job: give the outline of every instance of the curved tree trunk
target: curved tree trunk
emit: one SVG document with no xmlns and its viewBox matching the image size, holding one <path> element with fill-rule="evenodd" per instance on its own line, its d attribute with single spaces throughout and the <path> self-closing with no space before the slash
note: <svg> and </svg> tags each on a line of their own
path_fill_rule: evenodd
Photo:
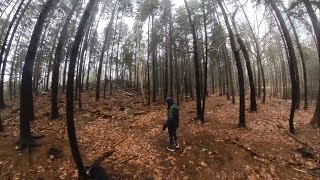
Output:
<svg viewBox="0 0 320 180">
<path fill-rule="evenodd" d="M 232 31 L 227 15 L 223 6 L 221 2 L 221 0 L 218 0 L 219 5 L 222 11 L 225 21 L 227 27 L 230 40 L 231 47 L 234 54 L 237 66 L 238 72 L 239 89 L 240 93 L 239 113 L 239 122 L 238 127 L 243 128 L 247 127 L 246 126 L 245 121 L 245 100 L 244 83 L 243 70 L 241 62 L 239 50 L 236 49 L 236 46 L 233 32 Z"/>
<path fill-rule="evenodd" d="M 294 115 L 297 103 L 298 93 L 298 87 L 296 78 L 297 74 L 296 74 L 294 65 L 296 62 L 296 58 L 292 41 L 290 36 L 289 31 L 282 16 L 280 11 L 277 6 L 274 0 L 269 0 L 271 7 L 274 11 L 280 24 L 288 49 L 289 57 L 288 61 L 289 65 L 290 76 L 292 88 L 292 103 L 291 107 L 289 125 L 289 129 L 291 133 L 295 133 L 294 124 L 293 125 L 294 119 Z"/>
<path fill-rule="evenodd" d="M 73 114 L 74 108 L 73 104 L 74 94 L 74 82 L 75 66 L 77 59 L 79 48 L 81 41 L 82 38 L 84 34 L 85 28 L 88 22 L 90 15 L 91 12 L 96 1 L 97 0 L 90 0 L 87 5 L 78 27 L 78 29 L 76 33 L 74 42 L 71 50 L 71 54 L 70 58 L 68 75 L 67 90 L 67 95 L 66 99 L 67 103 L 66 111 L 67 117 L 67 129 L 69 140 L 72 155 L 77 167 L 79 176 L 79 179 L 85 179 L 86 177 L 86 172 L 84 171 L 84 167 L 81 156 L 78 146 L 74 122 L 74 112 Z"/>
<path fill-rule="evenodd" d="M 301 59 L 303 75 L 304 83 L 304 108 L 302 109 L 308 109 L 308 88 L 306 68 L 304 55 L 300 41 L 294 23 L 293 23 L 291 18 L 290 15 L 287 14 L 288 19 L 293 30 L 297 45 Z M 301 100 L 298 100 L 297 107 L 298 110 L 299 108 L 299 101 Z"/>
<path fill-rule="evenodd" d="M 313 28 L 316 36 L 317 42 L 316 41 L 317 46 L 317 50 L 319 63 L 320 63 L 320 24 L 319 20 L 316 15 L 314 9 L 313 11 L 312 6 L 309 0 L 303 0 L 304 3 L 313 25 Z M 310 123 L 312 125 L 320 127 L 320 81 L 319 79 L 318 95 L 317 100 L 316 109 L 314 113 L 313 117 Z"/>
<path fill-rule="evenodd" d="M 55 119 L 59 117 L 58 104 L 58 93 L 59 79 L 60 63 L 61 65 L 63 47 L 65 46 L 65 42 L 67 38 L 68 30 L 71 19 L 78 4 L 78 0 L 74 0 L 73 6 L 68 15 L 64 24 L 62 28 L 61 34 L 58 40 L 58 42 L 55 53 L 55 58 L 53 62 L 52 75 L 52 79 L 51 86 L 52 90 L 51 107 L 51 119 Z"/>
<path fill-rule="evenodd" d="M 6 7 L 4 9 L 2 13 L 1 11 L 0 18 L 2 18 L 2 17 L 6 11 L 10 6 L 10 4 L 15 0 L 10 0 L 10 2 L 8 2 Z M 1 35 L 0 37 L 0 42 L 1 40 Z"/>
<path fill-rule="evenodd" d="M 32 84 L 33 65 L 37 50 L 38 45 L 43 28 L 44 23 L 48 14 L 49 14 L 50 9 L 54 7 L 58 0 L 48 0 L 45 4 L 39 16 L 33 31 L 30 42 L 25 59 L 25 63 L 24 63 L 22 76 L 20 96 L 20 134 L 19 145 L 21 149 L 28 147 L 33 144 L 34 144 L 34 140 L 31 134 L 30 127 L 30 122 L 34 117 L 33 101 Z"/>
<path fill-rule="evenodd" d="M 264 72 L 261 61 L 261 54 L 259 46 L 259 43 L 257 38 L 254 33 L 253 28 L 251 25 L 247 15 L 241 4 L 240 7 L 242 10 L 244 14 L 246 20 L 249 26 L 250 32 L 251 32 L 254 43 L 254 45 L 256 52 L 256 57 L 258 62 L 257 65 L 258 70 L 256 81 L 258 85 L 258 90 L 257 97 L 260 98 L 261 98 L 261 77 L 262 79 L 264 89 L 263 92 L 263 96 L 262 103 L 265 103 L 266 91 L 265 77 Z M 237 0 L 239 4 L 240 4 L 239 0 Z"/>
<path fill-rule="evenodd" d="M 241 50 L 245 59 L 248 76 L 249 80 L 250 88 L 250 111 L 255 111 L 257 110 L 256 95 L 256 90 L 254 82 L 252 70 L 248 52 L 246 48 L 245 44 L 240 35 L 239 31 L 235 22 L 235 14 L 237 13 L 234 13 L 232 17 L 232 23 L 234 27 L 236 34 L 237 40 L 239 44 Z M 264 94 L 263 103 L 265 100 L 265 91 Z M 264 75 L 263 70 L 262 68 L 261 71 L 263 75 Z M 264 91 L 265 89 L 265 80 L 264 82 Z M 263 76 L 263 81 L 264 79 L 264 77 Z"/>
<path fill-rule="evenodd" d="M 115 12 L 117 5 L 115 5 L 114 9 L 113 9 L 111 17 L 107 28 L 106 29 L 105 34 L 105 38 L 103 44 L 99 61 L 97 77 L 96 88 L 96 94 L 95 98 L 97 102 L 100 98 L 100 89 L 101 79 L 102 65 L 104 57 L 105 51 L 108 49 L 109 43 L 111 36 L 109 35 L 111 30 L 114 18 Z"/>
<path fill-rule="evenodd" d="M 21 37 L 21 33 L 24 32 L 24 27 L 23 29 L 20 33 L 18 37 L 18 40 L 16 42 L 16 46 L 13 57 L 12 58 L 10 71 L 9 84 L 9 96 L 11 101 L 13 97 L 14 92 L 13 94 L 12 88 L 13 82 L 12 84 L 14 69 L 15 67 L 17 62 L 16 63 L 15 60 L 17 61 L 18 57 L 17 59 L 17 57 L 18 49 Z M 16 76 L 17 76 L 16 72 L 15 75 Z"/>
<path fill-rule="evenodd" d="M 10 19 L 11 15 L 14 11 L 15 7 L 18 3 L 19 2 L 16 2 L 10 11 L 1 29 L 0 38 L 0 44 L 2 39 L 3 39 L 3 36 L 4 34 Z M 11 4 L 11 3 L 12 2 L 8 3 Z"/>
<path fill-rule="evenodd" d="M 24 0 L 22 0 L 18 7 L 8 27 L 7 32 L 5 36 L 1 47 L 0 54 L 0 70 L 2 65 L 2 70 L 0 80 L 0 109 L 4 108 L 5 107 L 3 90 L 4 90 L 4 78 L 6 66 L 7 59 L 9 55 L 9 52 L 11 47 L 12 41 L 15 35 L 19 22 L 20 19 L 21 21 L 22 16 L 20 16 L 20 17 L 16 23 L 16 26 L 15 26 L 8 44 L 8 47 L 7 45 L 7 41 L 10 35 L 10 33 L 15 21 L 18 17 L 18 14 L 24 2 Z M 25 10 L 27 7 L 26 5 Z"/>
</svg>

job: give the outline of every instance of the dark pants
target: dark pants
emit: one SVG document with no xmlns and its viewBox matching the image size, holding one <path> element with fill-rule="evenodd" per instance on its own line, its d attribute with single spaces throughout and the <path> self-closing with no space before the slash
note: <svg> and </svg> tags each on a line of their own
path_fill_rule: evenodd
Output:
<svg viewBox="0 0 320 180">
<path fill-rule="evenodd" d="M 169 137 L 170 143 L 170 145 L 172 145 L 176 143 L 178 138 L 177 137 L 176 132 L 177 128 L 168 128 Z"/>
</svg>

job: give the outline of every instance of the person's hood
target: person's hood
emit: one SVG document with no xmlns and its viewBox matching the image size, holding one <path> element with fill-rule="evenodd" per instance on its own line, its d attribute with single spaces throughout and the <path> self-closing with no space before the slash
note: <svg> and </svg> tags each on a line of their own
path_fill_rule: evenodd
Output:
<svg viewBox="0 0 320 180">
<path fill-rule="evenodd" d="M 167 97 L 165 101 L 166 101 L 169 107 L 173 105 L 174 103 L 173 98 L 171 97 Z"/>
</svg>

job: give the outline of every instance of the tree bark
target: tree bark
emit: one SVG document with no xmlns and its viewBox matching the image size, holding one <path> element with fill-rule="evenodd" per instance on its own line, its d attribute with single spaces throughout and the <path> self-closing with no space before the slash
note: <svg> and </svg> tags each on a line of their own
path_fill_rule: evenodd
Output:
<svg viewBox="0 0 320 180">
<path fill-rule="evenodd" d="M 74 42 L 71 50 L 71 54 L 70 58 L 68 75 L 67 90 L 67 95 L 66 99 L 67 103 L 66 111 L 67 117 L 67 129 L 69 140 L 72 155 L 77 167 L 79 176 L 79 179 L 85 179 L 86 177 L 86 172 L 84 171 L 84 167 L 81 156 L 78 146 L 76 135 L 76 132 L 74 122 L 74 112 L 73 114 L 74 108 L 73 104 L 74 94 L 74 82 L 75 66 L 82 37 L 83 37 L 86 25 L 87 25 L 90 15 L 91 12 L 96 2 L 96 0 L 89 0 L 89 1 L 84 12 L 79 25 L 76 33 Z"/>
<path fill-rule="evenodd" d="M 316 36 L 317 42 L 316 41 L 317 46 L 317 50 L 319 63 L 320 65 L 320 24 L 319 20 L 316 15 L 309 0 L 303 0 L 303 2 L 306 8 L 312 22 L 314 31 Z M 314 114 L 310 123 L 311 125 L 320 127 L 320 79 L 319 81 L 318 94 L 316 108 Z"/>
<path fill-rule="evenodd" d="M 19 147 L 22 149 L 34 144 L 34 139 L 31 134 L 30 127 L 30 122 L 34 117 L 33 101 L 32 86 L 32 77 L 34 60 L 35 58 L 39 41 L 43 28 L 44 23 L 49 12 L 51 8 L 53 8 L 58 1 L 56 0 L 48 0 L 44 5 L 43 9 L 41 11 L 33 31 L 30 42 L 27 52 L 23 69 L 21 86 L 20 97 L 20 132 Z"/>
<path fill-rule="evenodd" d="M 193 50 L 194 56 L 195 74 L 196 92 L 196 99 L 197 113 L 197 117 L 195 117 L 199 120 L 201 120 L 202 116 L 201 97 L 200 81 L 200 69 L 198 53 L 198 46 L 196 34 L 194 23 L 192 19 L 190 10 L 188 4 L 186 0 L 184 0 L 185 6 L 187 11 L 189 22 L 190 27 L 193 39 Z"/>
<path fill-rule="evenodd" d="M 112 26 L 114 18 L 115 12 L 117 6 L 115 6 L 112 12 L 112 14 L 108 25 L 105 31 L 105 37 L 102 48 L 99 61 L 97 77 L 96 90 L 96 100 L 97 102 L 100 98 L 100 83 L 101 79 L 102 65 L 104 57 L 105 51 L 108 49 L 109 43 L 111 36 L 109 36 Z"/>
<path fill-rule="evenodd" d="M 301 44 L 294 24 L 289 14 L 285 11 L 287 15 L 288 19 L 293 30 L 297 45 L 301 59 L 302 69 L 303 73 L 304 85 L 304 108 L 302 109 L 308 109 L 308 91 L 306 67 L 305 63 L 305 59 Z M 300 101 L 300 97 L 297 103 L 297 109 L 299 109 Z"/>
<path fill-rule="evenodd" d="M 156 44 L 157 44 L 155 35 L 154 20 L 154 13 L 152 13 L 152 25 L 151 29 L 152 39 L 151 43 L 152 41 L 152 80 L 153 84 L 152 89 L 152 102 L 156 102 L 156 95 L 157 81 L 156 76 L 157 78 L 156 73 Z"/>
<path fill-rule="evenodd" d="M 289 127 L 290 132 L 294 134 L 295 132 L 293 121 L 294 121 L 294 114 L 296 109 L 298 93 L 298 87 L 296 78 L 297 74 L 296 74 L 294 65 L 296 62 L 296 58 L 293 45 L 292 42 L 289 32 L 289 31 L 282 16 L 280 11 L 277 6 L 274 0 L 269 0 L 271 7 L 274 11 L 280 24 L 288 49 L 289 57 L 288 61 L 289 65 L 290 76 L 292 88 L 292 102 L 290 114 Z"/>
<path fill-rule="evenodd" d="M 202 0 L 202 4 L 203 18 L 204 23 L 205 41 L 205 61 L 203 67 L 204 65 L 204 85 L 203 87 L 204 91 L 203 95 L 202 110 L 201 122 L 204 123 L 205 105 L 206 105 L 207 87 L 207 77 L 208 71 L 207 73 L 208 56 L 208 43 L 207 26 L 207 19 L 206 15 L 205 6 L 204 0 Z"/>
<path fill-rule="evenodd" d="M 11 35 L 11 38 L 8 44 L 8 47 L 6 47 L 8 38 L 9 38 L 11 30 L 13 26 L 15 21 L 18 17 L 18 14 L 20 11 L 24 2 L 24 0 L 22 0 L 19 5 L 8 27 L 7 32 L 5 36 L 1 47 L 0 54 L 0 70 L 2 65 L 2 72 L 0 80 L 0 109 L 2 109 L 5 107 L 3 90 L 4 88 L 3 84 L 4 82 L 4 76 L 6 65 L 7 60 L 11 46 L 12 41 L 15 35 L 15 32 L 17 28 L 17 26 L 15 26 L 14 30 Z M 19 24 L 18 20 L 16 24 Z M 6 50 L 7 48 L 7 52 Z"/>
<path fill-rule="evenodd" d="M 13 97 L 12 84 L 14 69 L 16 65 L 17 62 L 14 61 L 18 58 L 17 57 L 18 49 L 21 37 L 21 33 L 24 31 L 24 27 L 23 29 L 20 33 L 18 37 L 18 39 L 16 43 L 17 43 L 16 46 L 13 57 L 11 63 L 10 73 L 9 82 L 9 95 L 11 101 Z M 16 76 L 17 76 L 16 72 L 15 75 Z"/>
<path fill-rule="evenodd" d="M 65 22 L 62 28 L 62 29 L 58 42 L 55 53 L 55 58 L 53 62 L 52 73 L 52 79 L 51 86 L 52 90 L 51 107 L 51 119 L 55 119 L 59 117 L 58 104 L 58 96 L 59 76 L 60 66 L 62 59 L 62 53 L 67 37 L 69 25 L 72 17 L 75 11 L 78 4 L 78 0 L 74 0 L 72 9 L 70 10 L 68 14 Z M 66 74 L 65 70 L 63 74 Z M 67 58 L 66 61 L 67 63 Z M 65 68 L 66 70 L 66 65 Z"/>
<path fill-rule="evenodd" d="M 245 100 L 244 83 L 243 70 L 241 62 L 239 50 L 237 50 L 235 42 L 234 35 L 231 28 L 227 15 L 223 6 L 221 0 L 218 0 L 219 5 L 222 11 L 225 21 L 227 27 L 230 40 L 231 47 L 234 54 L 237 66 L 238 72 L 239 89 L 240 93 L 239 113 L 239 122 L 238 127 L 243 128 L 247 127 L 246 126 L 245 121 Z"/>
<path fill-rule="evenodd" d="M 256 91 L 252 72 L 251 65 L 248 52 L 244 42 L 241 37 L 239 31 L 235 22 L 235 12 L 232 17 L 232 23 L 234 27 L 238 43 L 243 54 L 246 64 L 247 71 L 249 80 L 250 88 L 250 111 L 255 111 L 257 110 L 256 95 Z M 264 94 L 263 103 L 265 100 L 265 92 Z M 265 84 L 264 82 L 264 86 L 265 88 Z M 263 73 L 262 73 L 263 75 L 265 74 Z M 263 70 L 262 68 L 261 70 Z M 264 78 L 263 79 L 264 81 Z"/>
</svg>

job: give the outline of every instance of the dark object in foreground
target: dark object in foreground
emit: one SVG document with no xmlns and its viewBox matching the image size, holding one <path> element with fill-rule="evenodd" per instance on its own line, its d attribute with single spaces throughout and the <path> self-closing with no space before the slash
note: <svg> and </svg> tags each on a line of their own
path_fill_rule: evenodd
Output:
<svg viewBox="0 0 320 180">
<path fill-rule="evenodd" d="M 95 180 L 109 180 L 110 178 L 107 174 L 104 168 L 99 165 L 95 165 L 93 166 L 92 166 L 88 168 L 86 168 L 86 173 L 87 177 L 91 178 Z"/>
<path fill-rule="evenodd" d="M 88 177 L 95 180 L 107 180 L 111 179 L 107 174 L 104 168 L 99 165 L 105 160 L 105 159 L 109 157 L 113 154 L 114 150 L 107 152 L 102 155 L 102 156 L 95 160 L 91 166 L 90 167 L 86 167 L 85 170 L 87 177 Z"/>
<path fill-rule="evenodd" d="M 309 170 L 308 170 L 310 174 L 312 174 L 316 176 L 320 177 L 320 167 L 316 167 L 314 168 L 313 168 Z"/>
<path fill-rule="evenodd" d="M 303 156 L 301 157 L 308 158 L 314 159 L 315 157 L 313 150 L 307 147 L 301 147 L 303 148 L 298 148 L 297 151 L 298 152 Z"/>
<path fill-rule="evenodd" d="M 2 117 L 0 113 L 0 132 L 3 132 L 4 130 L 4 128 L 2 122 Z"/>
<path fill-rule="evenodd" d="M 49 148 L 48 153 L 49 158 L 55 159 L 56 158 L 62 158 L 63 156 L 63 151 L 54 147 L 50 147 L 52 148 Z"/>
</svg>

